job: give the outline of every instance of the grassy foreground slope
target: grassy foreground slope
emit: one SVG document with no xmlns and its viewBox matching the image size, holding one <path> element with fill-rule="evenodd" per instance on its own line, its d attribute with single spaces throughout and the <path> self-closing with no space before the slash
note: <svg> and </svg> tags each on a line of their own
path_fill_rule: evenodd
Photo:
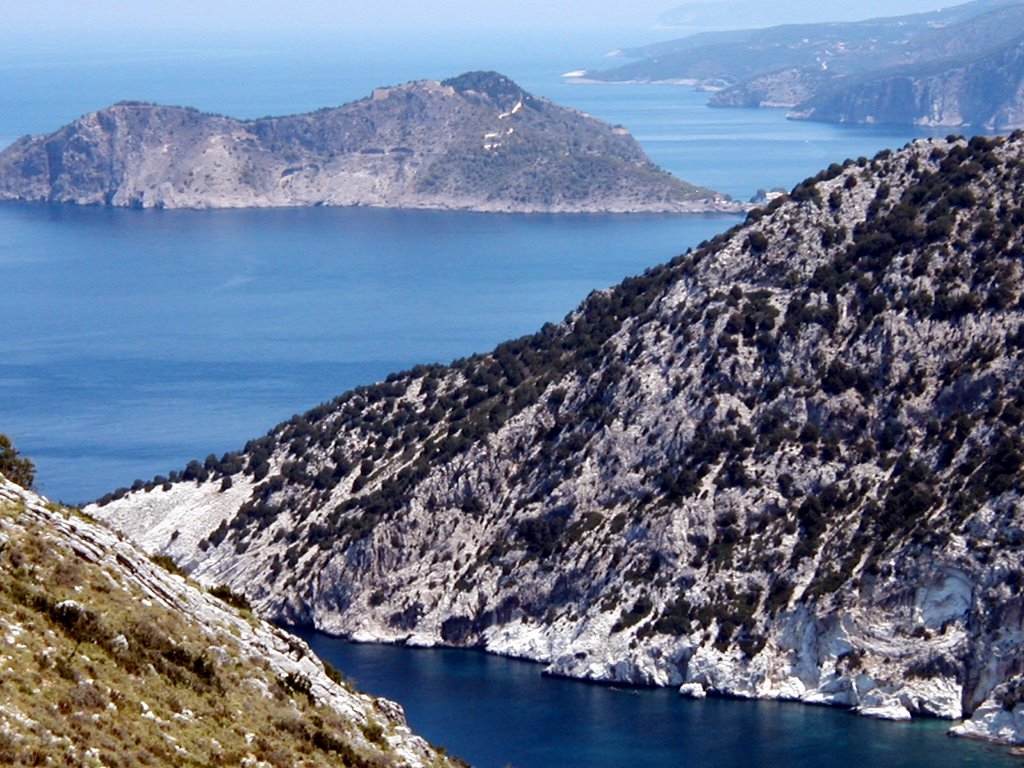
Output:
<svg viewBox="0 0 1024 768">
<path fill-rule="evenodd" d="M 158 559 L 154 562 L 122 538 L 75 511 L 54 505 L 0 477 L 0 765 L 150 766 L 445 766 L 453 763 L 408 731 L 399 705 L 354 692 L 334 669 L 325 668 L 303 642 L 256 618 L 230 590 L 204 591 Z"/>
</svg>

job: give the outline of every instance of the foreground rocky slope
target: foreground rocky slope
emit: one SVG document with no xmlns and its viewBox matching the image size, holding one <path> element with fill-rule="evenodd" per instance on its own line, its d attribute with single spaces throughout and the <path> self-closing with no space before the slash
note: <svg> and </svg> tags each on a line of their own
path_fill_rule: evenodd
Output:
<svg viewBox="0 0 1024 768">
<path fill-rule="evenodd" d="M 681 181 L 653 165 L 627 131 L 526 93 L 509 79 L 493 72 L 472 72 L 444 82 L 427 81 L 374 90 L 372 97 L 341 107 L 295 116 L 242 121 L 185 108 L 126 102 L 85 116 L 51 135 L 22 138 L 0 154 L 0 199 L 100 204 L 129 207 L 196 208 L 333 205 L 533 212 L 602 212 L 738 210 L 723 197 Z"/>
<path fill-rule="evenodd" d="M 1024 570 L 1022 308 L 1024 134 L 1003 140 L 931 141 L 831 168 L 716 240 L 608 291 L 593 294 L 563 323 L 450 366 L 418 368 L 295 417 L 236 453 L 192 463 L 186 470 L 115 493 L 89 509 L 202 579 L 229 583 L 270 616 L 363 640 L 471 646 L 545 662 L 552 673 L 596 680 L 684 686 L 683 691 L 837 704 L 877 717 L 970 717 L 965 733 L 1022 741 Z"/>
<path fill-rule="evenodd" d="M 663 81 L 692 82 L 716 91 L 709 101 L 713 106 L 790 108 L 792 118 L 837 122 L 968 126 L 1003 131 L 1024 126 L 1024 60 L 1021 55 L 1024 4 L 1016 0 L 980 0 L 926 13 L 849 23 L 788 25 L 726 33 L 707 33 L 628 52 L 643 59 L 608 71 L 585 73 L 588 79 L 610 81 Z"/>
<path fill-rule="evenodd" d="M 327 670 L 303 642 L 223 602 L 243 603 L 238 596 L 222 589 L 214 596 L 157 563 L 105 527 L 20 488 L 0 475 L 0 650 L 3 660 L 3 703 L 0 707 L 0 762 L 4 765 L 131 766 L 135 765 L 368 766 L 441 766 L 453 764 L 408 731 L 399 705 L 353 692 L 334 670 Z"/>
</svg>

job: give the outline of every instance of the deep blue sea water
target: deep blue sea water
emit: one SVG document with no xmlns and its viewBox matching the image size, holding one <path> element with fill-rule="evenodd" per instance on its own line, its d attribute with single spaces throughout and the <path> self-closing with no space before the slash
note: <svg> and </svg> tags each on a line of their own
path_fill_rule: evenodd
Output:
<svg viewBox="0 0 1024 768">
<path fill-rule="evenodd" d="M 0 205 L 0 268 L 6 288 L 0 344 L 0 427 L 38 464 L 40 485 L 47 494 L 70 501 L 93 499 L 113 488 L 185 465 L 191 458 L 235 449 L 276 423 L 347 390 L 418 363 L 449 362 L 562 318 L 592 289 L 610 285 L 732 225 L 736 217 L 519 216 L 352 209 L 221 211 L 138 211 L 64 206 Z"/>
<path fill-rule="evenodd" d="M 6 205 L 0 207 L 0 265 L 5 291 L 0 338 L 0 425 L 39 466 L 38 485 L 52 496 L 74 503 L 184 465 L 189 459 L 236 449 L 276 423 L 350 388 L 416 363 L 448 362 L 560 319 L 586 295 L 677 254 L 735 223 L 736 217 L 516 216 L 347 210 L 156 212 Z M 26 133 L 46 132 L 92 110 L 125 98 L 182 104 L 245 118 L 305 111 L 362 97 L 376 85 L 450 76 L 471 68 L 498 68 L 537 93 L 630 128 L 654 160 L 686 179 L 747 199 L 759 188 L 789 187 L 832 161 L 900 145 L 918 133 L 910 129 L 861 129 L 789 122 L 777 111 L 707 109 L 704 94 L 674 86 L 571 85 L 559 76 L 567 70 L 604 64 L 600 54 L 624 42 L 611 33 L 604 39 L 551 33 L 523 39 L 463 33 L 456 41 L 426 35 L 396 38 L 381 34 L 315 39 L 177 37 L 7 40 L 0 52 L 0 145 Z"/>
<path fill-rule="evenodd" d="M 300 632 L 319 655 L 347 673 L 359 689 L 402 702 L 411 726 L 424 737 L 480 768 L 550 768 L 554 766 L 585 766 L 589 768 L 842 768 L 958 768 L 1015 766 L 1021 763 L 1005 749 L 946 737 L 949 723 L 934 721 L 895 723 L 872 721 L 840 710 L 787 703 L 732 701 L 711 698 L 700 702 L 681 699 L 674 690 L 623 689 L 541 677 L 539 665 L 466 651 L 355 645 L 314 632 Z"/>
</svg>

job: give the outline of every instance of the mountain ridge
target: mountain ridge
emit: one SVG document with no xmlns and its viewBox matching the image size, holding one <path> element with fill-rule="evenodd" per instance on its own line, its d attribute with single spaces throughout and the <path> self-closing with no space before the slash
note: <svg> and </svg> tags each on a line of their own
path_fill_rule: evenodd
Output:
<svg viewBox="0 0 1024 768">
<path fill-rule="evenodd" d="M 776 3 L 770 8 L 751 0 L 740 0 L 724 7 L 714 0 L 690 0 L 686 3 L 659 14 L 657 26 L 670 29 L 675 28 L 729 29 L 734 27 L 737 18 L 750 28 L 764 28 L 785 23 L 828 22 L 853 22 L 885 15 L 891 6 L 883 2 L 862 2 L 854 6 L 826 9 L 816 4 L 804 1 Z M 918 8 L 920 12 L 936 10 L 934 4 L 920 2 L 904 3 L 903 7 Z M 779 21 L 780 18 L 792 19 L 791 22 Z M 908 15 L 916 11 L 906 10 Z M 837 18 L 840 14 L 845 18 Z"/>
<path fill-rule="evenodd" d="M 1024 180 L 1024 133 L 1006 139 L 930 140 L 829 168 L 711 242 L 587 300 L 562 323 L 450 366 L 421 366 L 296 416 L 241 450 L 112 494 L 89 510 L 202 577 L 227 582 L 269 615 L 360 640 L 474 647 L 544 662 L 551 673 L 592 680 L 678 686 L 697 698 L 708 693 L 845 706 L 872 717 L 968 719 L 958 732 L 1002 741 L 1024 742 L 1019 678 L 1024 619 L 1019 553 L 1024 537 L 1021 507 L 1024 315 L 1021 291 L 1024 214 L 1012 191 Z"/>
<path fill-rule="evenodd" d="M 375 90 L 370 97 L 349 104 L 300 115 L 239 120 L 192 109 L 129 101 L 89 114 L 49 135 L 22 138 L 0 153 L 0 199 L 149 208 L 200 208 L 334 205 L 517 212 L 687 212 L 743 209 L 723 196 L 679 180 L 654 165 L 624 127 L 610 126 L 584 114 L 529 94 L 505 76 L 492 72 L 472 72 L 444 81 L 421 81 Z"/>
<path fill-rule="evenodd" d="M 712 106 L 788 108 L 791 118 L 846 123 L 971 126 L 977 130 L 1007 131 L 1022 127 L 1020 111 L 1024 98 L 1024 67 L 1019 52 L 1024 5 L 1014 0 L 981 1 L 931 12 L 857 22 L 788 25 L 730 33 L 708 33 L 624 52 L 643 59 L 609 70 L 584 73 L 583 80 L 692 83 L 714 92 L 709 102 Z"/>
</svg>

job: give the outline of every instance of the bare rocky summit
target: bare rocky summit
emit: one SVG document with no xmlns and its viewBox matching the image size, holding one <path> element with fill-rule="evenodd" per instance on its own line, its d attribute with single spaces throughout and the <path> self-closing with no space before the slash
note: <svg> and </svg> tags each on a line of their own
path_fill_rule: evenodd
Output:
<svg viewBox="0 0 1024 768">
<path fill-rule="evenodd" d="M 724 197 L 679 180 L 652 164 L 628 131 L 529 94 L 507 78 L 492 72 L 475 72 L 442 82 L 426 81 L 375 90 L 368 99 L 303 115 L 243 121 L 186 108 L 127 102 L 87 115 L 50 135 L 22 138 L 0 154 L 0 199 L 157 208 L 209 208 L 329 205 L 523 212 L 669 212 L 741 210 Z"/>
<path fill-rule="evenodd" d="M 117 492 L 88 509 L 197 576 L 242 590 L 265 615 L 361 640 L 474 647 L 544 662 L 551 673 L 593 680 L 679 686 L 688 695 L 720 694 L 846 706 L 868 716 L 966 718 L 958 733 L 1013 742 L 1024 742 L 1024 435 L 1024 210 L 1018 191 L 1024 183 L 1024 134 L 1005 139 L 933 140 L 834 166 L 749 216 L 745 224 L 616 288 L 593 294 L 562 323 L 449 366 L 421 367 L 347 394 L 283 423 L 241 450 Z"/>
</svg>

